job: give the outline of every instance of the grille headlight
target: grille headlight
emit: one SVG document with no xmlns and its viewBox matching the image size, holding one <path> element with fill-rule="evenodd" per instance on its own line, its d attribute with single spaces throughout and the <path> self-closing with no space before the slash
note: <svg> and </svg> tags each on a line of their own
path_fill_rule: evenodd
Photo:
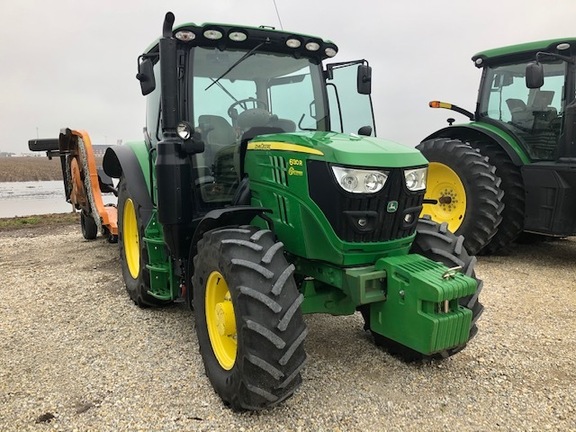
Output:
<svg viewBox="0 0 576 432">
<path fill-rule="evenodd" d="M 425 166 L 424 168 L 420 168 L 408 170 L 404 171 L 406 186 L 410 191 L 418 191 L 426 189 L 427 168 Z"/>
<path fill-rule="evenodd" d="M 365 170 L 332 166 L 332 169 L 337 182 L 345 191 L 353 193 L 375 193 L 380 191 L 384 186 L 388 177 L 388 172 L 384 171 L 369 170 Z"/>
</svg>

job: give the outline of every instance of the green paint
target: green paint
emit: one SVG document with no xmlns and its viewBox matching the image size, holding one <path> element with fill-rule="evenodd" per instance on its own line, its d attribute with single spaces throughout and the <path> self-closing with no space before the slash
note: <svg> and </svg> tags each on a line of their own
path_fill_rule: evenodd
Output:
<svg viewBox="0 0 576 432">
<path fill-rule="evenodd" d="M 474 293 L 476 289 L 476 280 L 458 273 L 452 278 L 443 278 L 447 267 L 418 255 L 408 255 L 381 259 L 375 265 L 376 269 L 384 270 L 387 274 L 387 301 L 370 303 L 371 329 L 375 332 L 426 355 L 432 354 L 464 344 L 468 341 L 472 315 L 471 311 L 459 305 L 458 299 Z M 445 303 L 448 303 L 448 312 L 444 311 Z"/>
<path fill-rule="evenodd" d="M 140 166 L 145 179 L 148 192 L 150 189 L 151 180 L 150 175 L 149 154 L 147 144 L 143 141 L 135 141 L 131 142 L 127 142 L 123 145 L 131 148 L 136 156 Z"/>
<path fill-rule="evenodd" d="M 566 38 L 562 39 L 558 38 L 556 39 L 552 39 L 525 43 L 496 48 L 483 51 L 476 54 L 471 58 L 474 61 L 479 58 L 491 59 L 521 53 L 535 53 L 539 51 L 547 51 L 550 46 L 555 46 L 561 43 L 565 43 L 576 44 L 576 38 Z"/>
<path fill-rule="evenodd" d="M 408 253 L 414 236 L 385 242 L 355 243 L 343 241 L 337 236 L 323 212 L 310 197 L 308 190 L 309 181 L 306 160 L 320 160 L 344 165 L 379 169 L 427 165 L 427 161 L 417 150 L 374 138 L 353 136 L 334 133 L 316 132 L 311 133 L 270 135 L 251 141 L 256 143 L 275 142 L 296 144 L 305 148 L 320 151 L 322 155 L 282 150 L 248 150 L 246 158 L 246 170 L 249 175 L 252 194 L 252 205 L 273 209 L 272 217 L 275 232 L 284 244 L 286 251 L 297 256 L 320 260 L 341 266 L 362 265 L 373 264 L 378 258 Z"/>
<path fill-rule="evenodd" d="M 531 160 L 527 153 L 515 139 L 504 130 L 494 125 L 477 121 L 464 124 L 457 124 L 453 127 L 462 127 L 472 129 L 479 132 L 492 134 L 497 136 L 506 143 L 506 145 L 512 149 L 518 156 L 523 163 L 527 164 L 531 163 Z M 458 138 L 457 134 L 453 137 Z"/>
<path fill-rule="evenodd" d="M 145 231 L 145 235 L 143 239 L 148 253 L 148 263 L 146 266 L 150 275 L 150 289 L 149 294 L 161 300 L 173 300 L 179 297 L 180 293 L 178 281 L 173 272 L 171 260 L 169 259 L 164 242 L 164 238 L 161 224 L 157 220 L 157 213 L 155 209 Z"/>
<path fill-rule="evenodd" d="M 257 137 L 250 142 L 256 143 L 267 142 L 278 142 L 299 145 L 322 152 L 324 156 L 316 155 L 309 155 L 302 153 L 293 153 L 291 157 L 303 159 L 319 159 L 343 165 L 370 167 L 385 167 L 392 168 L 427 165 L 427 161 L 416 149 L 390 141 L 378 138 L 344 134 L 332 132 L 321 132 L 305 132 L 276 134 Z M 257 152 L 262 150 L 250 150 L 250 152 Z"/>
</svg>

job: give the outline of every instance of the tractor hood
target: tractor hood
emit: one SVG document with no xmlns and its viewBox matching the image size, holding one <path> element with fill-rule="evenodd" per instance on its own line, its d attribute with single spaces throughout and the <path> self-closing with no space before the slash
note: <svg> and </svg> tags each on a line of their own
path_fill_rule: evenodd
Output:
<svg viewBox="0 0 576 432">
<path fill-rule="evenodd" d="M 376 167 L 391 167 L 389 168 L 428 165 L 427 161 L 418 150 L 390 141 L 372 137 L 330 132 L 300 132 L 296 133 L 283 133 L 259 136 L 251 141 L 248 148 L 254 150 L 284 150 L 299 153 L 308 154 L 310 159 L 319 159 L 338 164 L 353 166 Z"/>
</svg>

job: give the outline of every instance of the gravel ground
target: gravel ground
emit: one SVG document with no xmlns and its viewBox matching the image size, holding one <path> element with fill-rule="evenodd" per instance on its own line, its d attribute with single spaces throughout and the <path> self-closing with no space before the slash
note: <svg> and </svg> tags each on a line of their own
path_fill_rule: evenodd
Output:
<svg viewBox="0 0 576 432">
<path fill-rule="evenodd" d="M 486 281 L 482 299 L 487 308 L 480 322 L 480 332 L 467 349 L 446 361 L 412 365 L 403 363 L 374 346 L 362 329 L 360 317 L 306 316 L 309 332 L 306 344 L 308 359 L 299 391 L 281 406 L 259 413 L 236 414 L 224 407 L 206 379 L 197 346 L 193 315 L 181 304 L 158 310 L 140 310 L 126 296 L 121 278 L 117 248 L 100 238 L 90 243 L 83 240 L 76 225 L 39 230 L 0 232 L 0 431 L 46 430 L 111 430 L 287 431 L 304 430 L 322 431 L 413 430 L 511 431 L 576 430 L 576 357 L 576 238 L 514 248 L 508 256 L 480 257 L 476 273 Z"/>
</svg>

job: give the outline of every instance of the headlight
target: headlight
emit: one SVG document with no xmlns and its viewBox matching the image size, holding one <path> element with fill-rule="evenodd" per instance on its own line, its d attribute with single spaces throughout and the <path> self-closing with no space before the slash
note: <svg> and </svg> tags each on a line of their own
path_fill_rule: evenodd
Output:
<svg viewBox="0 0 576 432">
<path fill-rule="evenodd" d="M 388 177 L 388 172 L 384 171 L 369 170 L 365 170 L 332 166 L 332 170 L 339 185 L 348 192 L 355 193 L 375 193 L 380 191 L 384 186 Z"/>
<path fill-rule="evenodd" d="M 420 168 L 408 170 L 404 171 L 406 186 L 410 191 L 417 191 L 424 190 L 426 187 L 427 167 L 423 167 L 425 168 Z"/>
</svg>

